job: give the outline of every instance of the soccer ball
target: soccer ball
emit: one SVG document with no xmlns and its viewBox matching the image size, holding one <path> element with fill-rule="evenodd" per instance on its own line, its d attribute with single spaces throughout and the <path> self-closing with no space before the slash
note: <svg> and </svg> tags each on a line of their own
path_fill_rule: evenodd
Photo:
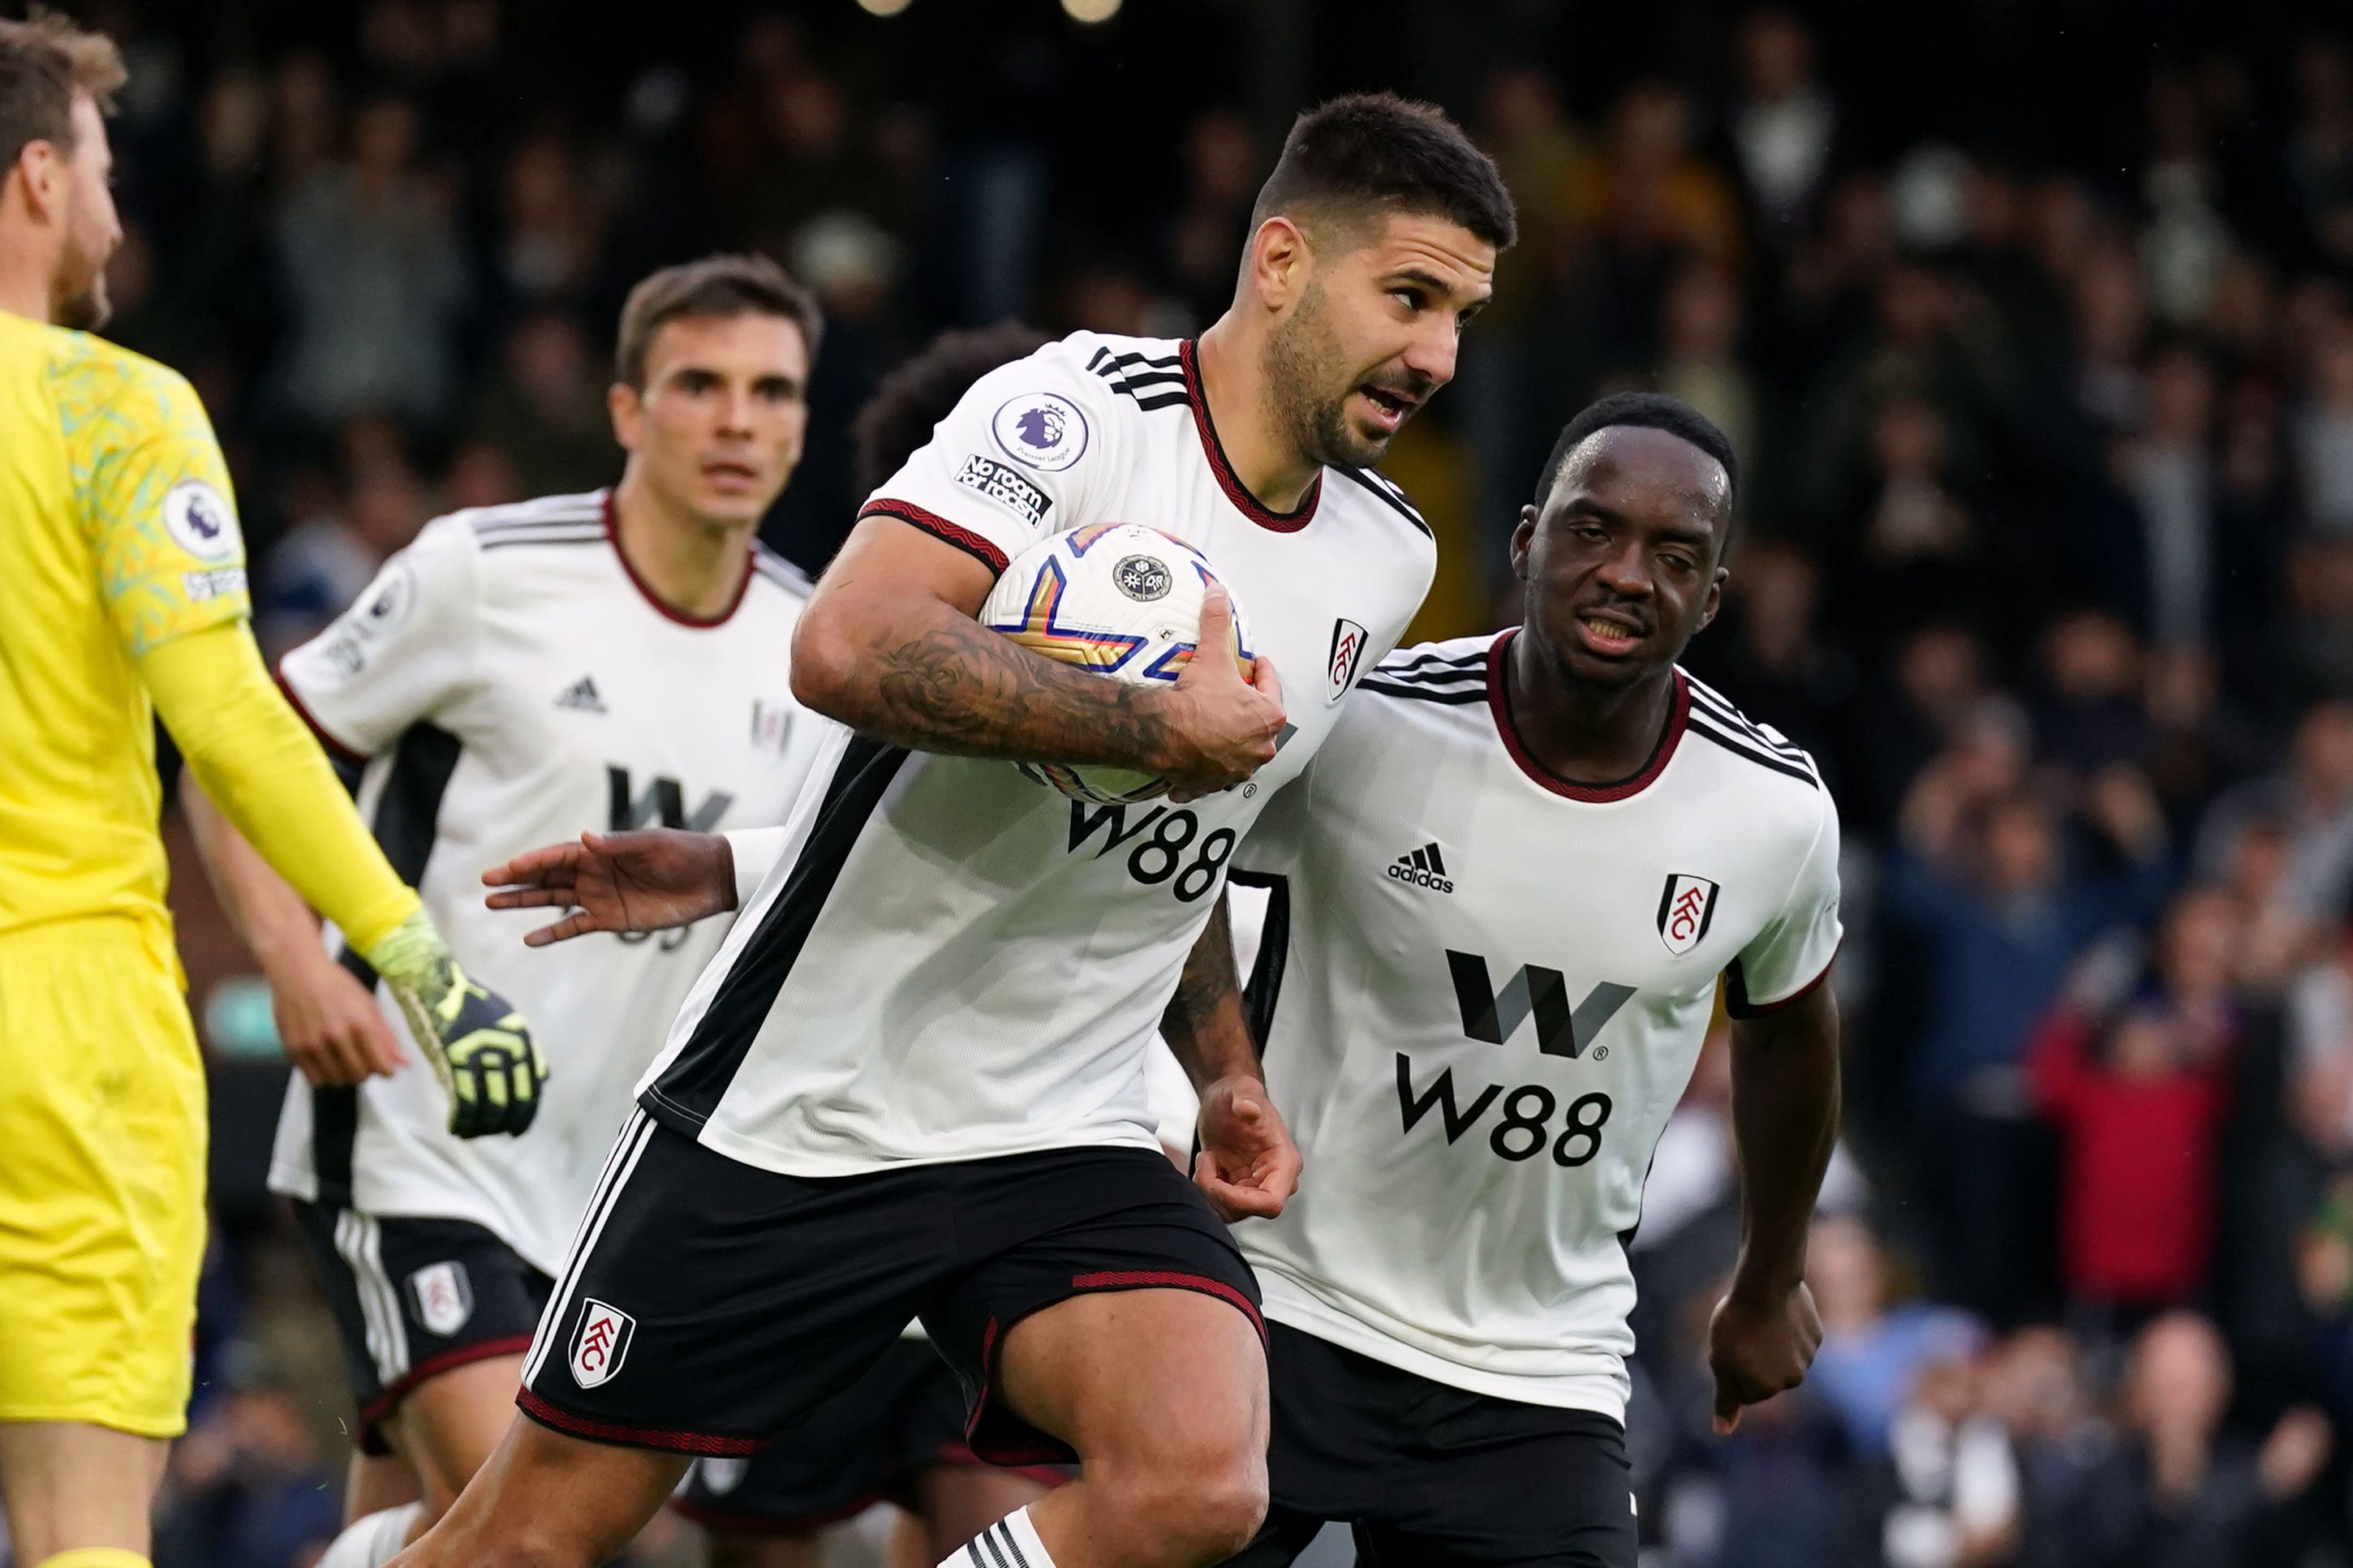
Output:
<svg viewBox="0 0 2353 1568">
<path fill-rule="evenodd" d="M 1219 578 L 1199 551 L 1156 529 L 1132 523 L 1102 523 L 1061 533 L 1026 551 L 1003 572 L 979 614 L 982 623 L 1037 654 L 1113 679 L 1137 684 L 1174 681 L 1194 655 L 1206 586 Z M 1100 804 L 1131 804 L 1164 795 L 1171 786 L 1167 779 L 1108 765 L 1018 763 L 1023 774 L 1076 800 Z M 1253 668 L 1241 606 L 1226 585 L 1233 613 L 1233 655 L 1246 679 Z"/>
</svg>

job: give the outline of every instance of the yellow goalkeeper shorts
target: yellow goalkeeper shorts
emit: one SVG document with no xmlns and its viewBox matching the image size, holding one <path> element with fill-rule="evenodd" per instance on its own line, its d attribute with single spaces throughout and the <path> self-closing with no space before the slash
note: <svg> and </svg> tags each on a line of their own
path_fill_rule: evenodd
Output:
<svg viewBox="0 0 2353 1568">
<path fill-rule="evenodd" d="M 111 916 L 46 923 L 0 936 L 0 1421 L 74 1421 L 164 1438 L 183 1432 L 190 1390 L 195 1287 L 206 1238 L 206 1086 L 167 928 Z"/>
</svg>

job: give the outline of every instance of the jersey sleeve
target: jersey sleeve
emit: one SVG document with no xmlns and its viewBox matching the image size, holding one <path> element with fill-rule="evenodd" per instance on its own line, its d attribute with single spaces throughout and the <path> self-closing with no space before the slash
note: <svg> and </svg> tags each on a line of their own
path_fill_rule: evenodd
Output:
<svg viewBox="0 0 2353 1568">
<path fill-rule="evenodd" d="M 76 511 L 97 564 L 100 592 L 116 635 L 134 659 L 174 638 L 249 616 L 244 547 L 224 458 L 198 396 L 183 376 L 91 339 L 87 352 L 63 357 L 50 368 L 50 384 L 63 427 Z"/>
<path fill-rule="evenodd" d="M 1040 541 L 1094 521 L 1111 503 L 1118 460 L 1113 397 L 1105 383 L 1075 364 L 1066 345 L 1056 343 L 981 377 L 903 466 L 862 506 L 859 517 L 891 516 L 933 534 L 1001 573 L 1012 558 Z"/>
<path fill-rule="evenodd" d="M 1821 795 L 1820 826 L 1778 912 L 1741 952 L 1725 973 L 1725 997 L 1727 1014 L 1738 1019 L 1777 1011 L 1809 992 L 1826 976 L 1841 941 L 1839 874 L 1840 830 L 1835 805 L 1825 790 Z"/>
<path fill-rule="evenodd" d="M 470 525 L 450 517 L 431 524 L 412 544 L 391 558 L 354 605 L 310 641 L 285 654 L 280 665 L 280 680 L 314 731 L 348 757 L 365 758 L 387 747 L 412 725 L 439 710 L 469 689 L 472 679 L 478 635 L 479 552 Z"/>
</svg>

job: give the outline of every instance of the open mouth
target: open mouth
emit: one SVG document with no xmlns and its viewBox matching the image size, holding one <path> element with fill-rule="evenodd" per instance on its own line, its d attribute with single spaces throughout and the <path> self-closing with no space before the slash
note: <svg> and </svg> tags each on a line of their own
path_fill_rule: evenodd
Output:
<svg viewBox="0 0 2353 1568">
<path fill-rule="evenodd" d="M 1576 621 L 1583 641 L 1590 651 L 1606 656 L 1620 656 L 1630 651 L 1641 643 L 1643 635 L 1640 629 L 1618 621 L 1591 615 L 1580 615 Z"/>
<path fill-rule="evenodd" d="M 1371 406 L 1375 423 L 1386 431 L 1395 432 L 1418 405 L 1418 400 L 1395 391 L 1366 385 L 1358 389 Z"/>
<path fill-rule="evenodd" d="M 726 488 L 742 488 L 757 482 L 758 474 L 751 464 L 728 460 L 720 460 L 703 464 L 703 471 L 707 479 Z"/>
</svg>

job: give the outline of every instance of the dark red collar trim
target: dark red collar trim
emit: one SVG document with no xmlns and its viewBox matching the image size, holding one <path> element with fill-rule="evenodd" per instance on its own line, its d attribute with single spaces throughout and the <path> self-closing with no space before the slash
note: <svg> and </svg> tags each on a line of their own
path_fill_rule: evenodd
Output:
<svg viewBox="0 0 2353 1568">
<path fill-rule="evenodd" d="M 1303 529 L 1313 520 L 1320 500 L 1323 474 L 1319 471 L 1299 506 L 1291 512 L 1277 512 L 1259 502 L 1238 479 L 1218 437 L 1198 372 L 1195 340 L 1183 340 L 1178 346 L 1186 389 L 1205 456 L 1229 500 L 1251 521 L 1275 531 L 1291 532 Z"/>
<path fill-rule="evenodd" d="M 1562 778 L 1544 766 L 1523 743 L 1511 711 L 1505 675 L 1509 645 L 1519 628 L 1511 627 L 1499 634 L 1488 651 L 1487 696 L 1493 721 L 1511 757 L 1527 777 L 1556 795 L 1583 803 L 1608 803 L 1626 799 L 1641 792 L 1658 778 L 1673 756 L 1685 731 L 1691 702 L 1687 680 L 1679 668 L 1673 670 L 1675 695 L 1667 725 L 1650 758 L 1638 773 L 1615 784 L 1598 785 L 1583 784 Z"/>
<path fill-rule="evenodd" d="M 730 620 L 743 603 L 755 568 L 748 547 L 745 569 L 733 598 L 723 611 L 710 619 L 684 614 L 663 600 L 635 568 L 618 537 L 612 489 L 607 489 L 602 494 L 601 511 L 606 536 L 628 579 L 649 605 L 674 623 L 700 629 L 716 628 Z"/>
</svg>

